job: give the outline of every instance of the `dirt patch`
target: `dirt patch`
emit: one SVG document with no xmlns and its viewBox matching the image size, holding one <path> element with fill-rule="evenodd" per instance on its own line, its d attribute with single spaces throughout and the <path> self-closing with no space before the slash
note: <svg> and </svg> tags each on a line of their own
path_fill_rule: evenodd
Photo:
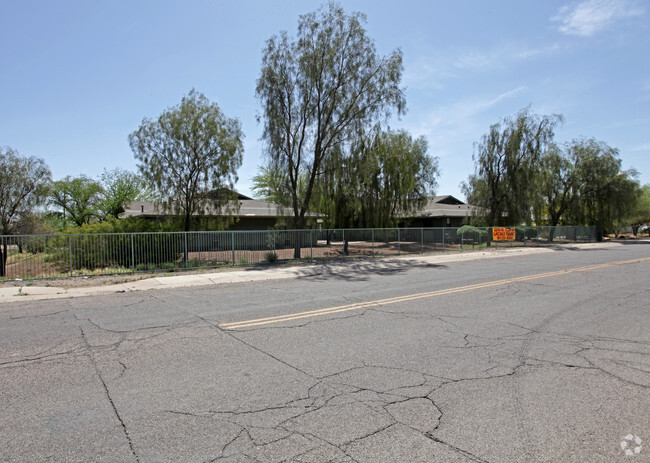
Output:
<svg viewBox="0 0 650 463">
<path fill-rule="evenodd" d="M 0 280 L 0 287 L 22 287 L 37 286 L 69 288 L 101 286 L 117 284 L 154 278 L 162 278 L 181 275 L 186 275 L 212 273 L 229 272 L 245 270 L 262 270 L 271 266 L 275 268 L 280 267 L 286 267 L 313 264 L 308 259 L 303 260 L 298 260 L 278 261 L 272 264 L 267 263 L 253 264 L 242 266 L 207 267 L 199 269 L 176 269 L 172 271 L 164 271 L 133 273 L 124 273 L 109 275 L 96 275 L 48 278 L 37 278 L 33 279 L 21 278 L 6 280 Z"/>
</svg>

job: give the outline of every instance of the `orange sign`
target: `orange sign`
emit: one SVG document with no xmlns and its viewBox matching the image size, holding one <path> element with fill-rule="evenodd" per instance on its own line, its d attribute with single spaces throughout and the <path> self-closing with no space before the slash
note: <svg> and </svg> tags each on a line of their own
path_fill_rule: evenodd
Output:
<svg viewBox="0 0 650 463">
<path fill-rule="evenodd" d="M 493 241 L 511 241 L 515 240 L 516 236 L 516 231 L 514 228 L 510 229 L 506 228 L 493 228 Z"/>
</svg>

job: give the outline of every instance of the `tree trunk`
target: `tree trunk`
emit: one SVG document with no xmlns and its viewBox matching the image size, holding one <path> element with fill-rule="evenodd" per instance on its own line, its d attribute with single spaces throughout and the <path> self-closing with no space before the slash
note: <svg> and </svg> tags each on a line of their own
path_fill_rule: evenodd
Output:
<svg viewBox="0 0 650 463">
<path fill-rule="evenodd" d="M 187 232 L 190 230 L 190 225 L 191 215 L 186 212 L 184 220 L 184 231 L 185 233 L 183 237 L 183 264 L 185 268 L 187 268 L 188 262 L 187 236 Z M 233 261 L 233 265 L 235 264 Z"/>
<path fill-rule="evenodd" d="M 554 239 L 555 231 L 556 227 L 555 226 L 551 226 L 549 231 L 549 235 L 548 242 L 551 243 L 552 243 Z"/>
<path fill-rule="evenodd" d="M 304 216 L 298 216 L 295 221 L 296 231 L 294 231 L 295 235 L 294 244 L 294 259 L 301 259 L 302 237 L 302 231 L 304 227 Z"/>
<path fill-rule="evenodd" d="M 0 277 L 2 277 L 6 276 L 6 272 L 7 250 L 7 245 L 6 240 L 3 239 L 2 247 L 0 247 Z"/>
<path fill-rule="evenodd" d="M 294 259 L 300 259 L 301 257 L 302 239 L 302 235 L 301 231 L 295 231 L 296 235 L 294 241 Z"/>
</svg>

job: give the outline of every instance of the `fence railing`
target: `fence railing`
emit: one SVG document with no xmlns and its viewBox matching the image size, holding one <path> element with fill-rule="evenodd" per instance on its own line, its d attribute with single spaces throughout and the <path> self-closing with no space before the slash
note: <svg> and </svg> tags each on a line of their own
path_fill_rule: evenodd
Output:
<svg viewBox="0 0 650 463">
<path fill-rule="evenodd" d="M 0 236 L 0 280 L 34 279 L 144 272 L 152 272 L 248 265 L 297 259 L 310 260 L 349 257 L 367 257 L 430 253 L 442 251 L 460 251 L 490 246 L 541 246 L 560 243 L 596 241 L 596 227 L 559 227 L 517 227 L 513 241 L 493 241 L 490 228 L 463 227 L 459 228 L 418 228 L 230 231 L 100 234 L 18 235 Z"/>
</svg>

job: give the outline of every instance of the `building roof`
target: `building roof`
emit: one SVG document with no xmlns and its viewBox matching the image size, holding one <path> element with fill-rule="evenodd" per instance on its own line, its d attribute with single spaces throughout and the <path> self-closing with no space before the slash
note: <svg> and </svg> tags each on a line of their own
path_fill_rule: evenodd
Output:
<svg viewBox="0 0 650 463">
<path fill-rule="evenodd" d="M 242 195 L 238 195 L 239 209 L 238 213 L 231 214 L 236 217 L 248 217 L 271 218 L 287 217 L 292 214 L 291 210 L 276 204 L 261 200 L 250 199 Z M 125 205 L 125 211 L 120 217 L 158 217 L 172 215 L 165 208 L 163 204 L 149 201 L 134 201 Z M 208 205 L 203 215 L 216 216 L 229 214 L 226 212 L 215 210 Z M 307 212 L 306 216 L 313 217 L 325 217 L 321 213 Z M 200 215 L 196 213 L 193 215 Z"/>
<path fill-rule="evenodd" d="M 442 195 L 428 199 L 426 204 L 418 211 L 407 216 L 409 218 L 448 217 L 470 217 L 476 211 L 476 207 L 468 205 L 451 195 Z M 277 204 L 261 200 L 256 200 L 237 193 L 239 205 L 239 212 L 232 215 L 240 217 L 277 218 L 291 216 L 293 211 Z M 125 211 L 120 217 L 160 217 L 170 215 L 162 203 L 147 201 L 134 201 L 125 205 Z M 210 211 L 211 207 L 207 206 L 204 215 L 213 216 L 225 215 L 224 212 L 214 210 Z M 324 213 L 308 212 L 305 216 L 312 217 L 325 217 Z"/>
<path fill-rule="evenodd" d="M 238 215 L 240 217 L 246 216 L 267 217 L 275 218 L 293 214 L 291 210 L 287 208 L 267 201 L 250 199 L 239 200 L 240 208 Z M 324 214 L 309 211 L 304 215 L 311 217 L 324 217 Z"/>
<path fill-rule="evenodd" d="M 476 209 L 474 206 L 468 205 L 462 201 L 450 195 L 444 195 L 442 196 L 438 196 L 428 199 L 426 204 L 419 210 L 408 215 L 411 218 L 444 217 L 470 217 Z"/>
</svg>

